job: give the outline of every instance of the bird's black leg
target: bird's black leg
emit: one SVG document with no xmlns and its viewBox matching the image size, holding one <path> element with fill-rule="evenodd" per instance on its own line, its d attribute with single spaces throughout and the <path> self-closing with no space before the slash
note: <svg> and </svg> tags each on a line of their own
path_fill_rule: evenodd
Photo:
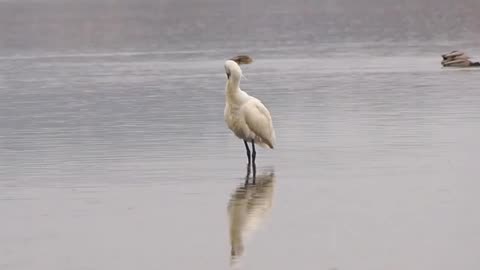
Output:
<svg viewBox="0 0 480 270">
<path fill-rule="evenodd" d="M 253 164 L 252 162 L 253 176 L 253 184 L 255 184 L 256 172 L 256 162 L 255 164 L 256 152 L 255 147 L 254 140 L 252 140 L 252 156 Z"/>
<path fill-rule="evenodd" d="M 252 154 L 253 164 L 255 164 L 256 152 L 255 148 L 255 144 L 253 140 L 252 141 Z"/>
<path fill-rule="evenodd" d="M 246 150 L 248 161 L 248 169 L 250 169 L 251 159 L 251 153 L 246 140 L 244 140 L 244 142 Z"/>
</svg>

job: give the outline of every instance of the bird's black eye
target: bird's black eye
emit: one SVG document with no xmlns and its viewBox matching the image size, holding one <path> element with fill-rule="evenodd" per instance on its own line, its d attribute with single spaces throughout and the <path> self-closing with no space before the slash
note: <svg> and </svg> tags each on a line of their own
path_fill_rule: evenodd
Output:
<svg viewBox="0 0 480 270">
<path fill-rule="evenodd" d="M 230 72 L 228 71 L 226 72 L 227 78 L 228 80 L 230 77 Z"/>
</svg>

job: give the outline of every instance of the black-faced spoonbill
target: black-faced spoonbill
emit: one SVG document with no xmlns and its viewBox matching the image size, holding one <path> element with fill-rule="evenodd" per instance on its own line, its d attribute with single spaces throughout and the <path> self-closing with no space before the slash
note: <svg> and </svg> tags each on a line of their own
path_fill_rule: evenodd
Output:
<svg viewBox="0 0 480 270">
<path fill-rule="evenodd" d="M 242 71 L 239 65 L 244 64 L 250 64 L 253 60 L 248 56 L 237 56 L 225 62 L 224 66 L 227 77 L 226 90 L 226 101 L 224 113 L 224 119 L 229 129 L 239 138 L 243 140 L 245 146 L 248 159 L 248 171 L 251 164 L 255 174 L 256 167 L 255 162 L 256 155 L 255 144 L 268 148 L 273 149 L 275 142 L 275 134 L 270 113 L 263 103 L 258 99 L 249 95 L 245 92 L 241 90 L 239 86 L 242 75 Z M 252 148 L 251 153 L 247 142 L 251 142 Z"/>
</svg>

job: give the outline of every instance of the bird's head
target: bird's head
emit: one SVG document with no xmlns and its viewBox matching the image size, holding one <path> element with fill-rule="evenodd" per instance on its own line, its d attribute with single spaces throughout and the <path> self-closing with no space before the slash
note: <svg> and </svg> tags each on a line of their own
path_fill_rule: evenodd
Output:
<svg viewBox="0 0 480 270">
<path fill-rule="evenodd" d="M 231 77 L 237 80 L 238 80 L 243 76 L 242 71 L 240 67 L 240 65 L 245 64 L 249 64 L 253 62 L 252 58 L 246 55 L 241 55 L 230 59 L 226 61 L 224 66 L 228 81 Z"/>
</svg>

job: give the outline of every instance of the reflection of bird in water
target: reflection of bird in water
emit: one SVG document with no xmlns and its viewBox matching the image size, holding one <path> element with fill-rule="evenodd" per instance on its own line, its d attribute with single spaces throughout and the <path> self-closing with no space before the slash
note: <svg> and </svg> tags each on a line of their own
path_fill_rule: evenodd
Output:
<svg viewBox="0 0 480 270">
<path fill-rule="evenodd" d="M 244 252 L 244 242 L 258 227 L 270 211 L 272 206 L 275 177 L 273 172 L 256 176 L 256 181 L 253 183 L 248 183 L 249 173 L 247 175 L 245 184 L 242 185 L 235 189 L 228 204 L 228 212 L 230 224 L 231 258 L 232 265 L 235 264 Z"/>
</svg>

